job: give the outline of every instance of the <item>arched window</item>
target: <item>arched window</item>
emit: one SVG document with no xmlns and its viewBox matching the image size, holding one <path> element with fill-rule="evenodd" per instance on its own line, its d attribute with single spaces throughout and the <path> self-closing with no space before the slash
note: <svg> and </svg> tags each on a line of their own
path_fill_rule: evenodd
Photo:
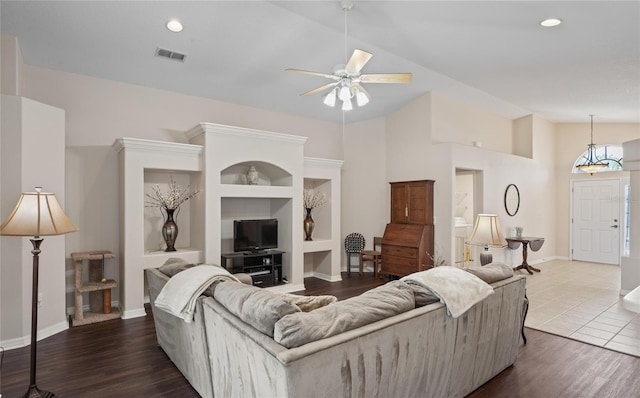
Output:
<svg viewBox="0 0 640 398">
<path fill-rule="evenodd" d="M 602 145 L 600 146 L 595 146 L 592 162 L 608 163 L 607 167 L 602 168 L 593 172 L 599 172 L 618 171 L 622 170 L 623 156 L 623 150 L 621 145 Z M 587 150 L 578 157 L 572 169 L 572 173 L 587 173 L 576 166 L 585 164 L 589 162 L 589 150 Z"/>
</svg>

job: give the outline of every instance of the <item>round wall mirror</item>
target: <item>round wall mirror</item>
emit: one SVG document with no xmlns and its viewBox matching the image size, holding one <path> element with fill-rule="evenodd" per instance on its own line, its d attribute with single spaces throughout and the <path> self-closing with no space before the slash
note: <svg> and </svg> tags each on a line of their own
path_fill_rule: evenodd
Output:
<svg viewBox="0 0 640 398">
<path fill-rule="evenodd" d="M 515 184 L 509 184 L 505 190 L 504 201 L 505 209 L 508 215 L 513 216 L 518 212 L 520 204 L 520 196 L 518 188 Z"/>
</svg>

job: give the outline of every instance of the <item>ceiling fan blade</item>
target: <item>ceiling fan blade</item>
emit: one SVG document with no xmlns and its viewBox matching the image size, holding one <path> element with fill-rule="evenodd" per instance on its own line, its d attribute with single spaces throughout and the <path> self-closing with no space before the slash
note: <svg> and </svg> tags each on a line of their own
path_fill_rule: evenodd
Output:
<svg viewBox="0 0 640 398">
<path fill-rule="evenodd" d="M 339 82 L 335 82 L 333 83 L 329 83 L 317 88 L 301 94 L 299 95 L 303 96 L 307 96 L 312 95 L 319 92 L 324 91 L 328 89 L 337 85 L 338 83 Z"/>
<path fill-rule="evenodd" d="M 359 77 L 360 81 L 364 83 L 409 83 L 412 79 L 412 73 L 385 73 L 383 74 L 366 74 Z"/>
<path fill-rule="evenodd" d="M 317 76 L 334 79 L 336 79 L 336 76 L 329 74 L 320 72 L 316 72 L 307 70 L 292 68 L 287 68 L 286 71 L 301 73 Z"/>
<path fill-rule="evenodd" d="M 358 74 L 361 70 L 371 58 L 372 54 L 362 50 L 355 49 L 351 57 L 347 63 L 345 68 L 346 73 L 353 76 Z"/>
</svg>

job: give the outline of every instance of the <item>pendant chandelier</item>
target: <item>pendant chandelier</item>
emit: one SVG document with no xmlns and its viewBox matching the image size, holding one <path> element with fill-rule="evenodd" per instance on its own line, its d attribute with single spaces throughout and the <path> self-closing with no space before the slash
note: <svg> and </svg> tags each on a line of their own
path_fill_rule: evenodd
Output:
<svg viewBox="0 0 640 398">
<path fill-rule="evenodd" d="M 593 142 L 593 119 L 594 115 L 589 115 L 591 119 L 591 141 L 588 145 L 588 149 L 585 163 L 580 164 L 575 167 L 587 173 L 593 174 L 593 173 L 604 170 L 608 167 L 608 163 L 597 160 L 595 156 L 596 146 Z"/>
</svg>

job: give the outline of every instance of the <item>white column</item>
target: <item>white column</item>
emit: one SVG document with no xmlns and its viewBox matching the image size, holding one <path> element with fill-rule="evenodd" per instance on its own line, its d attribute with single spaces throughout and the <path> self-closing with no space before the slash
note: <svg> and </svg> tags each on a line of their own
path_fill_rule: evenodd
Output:
<svg viewBox="0 0 640 398">
<path fill-rule="evenodd" d="M 640 312 L 640 139 L 623 143 L 623 155 L 624 163 L 623 170 L 630 170 L 630 250 L 627 256 L 621 256 L 621 294 L 630 293 L 625 296 L 623 301 L 625 308 L 633 311 Z"/>
</svg>

